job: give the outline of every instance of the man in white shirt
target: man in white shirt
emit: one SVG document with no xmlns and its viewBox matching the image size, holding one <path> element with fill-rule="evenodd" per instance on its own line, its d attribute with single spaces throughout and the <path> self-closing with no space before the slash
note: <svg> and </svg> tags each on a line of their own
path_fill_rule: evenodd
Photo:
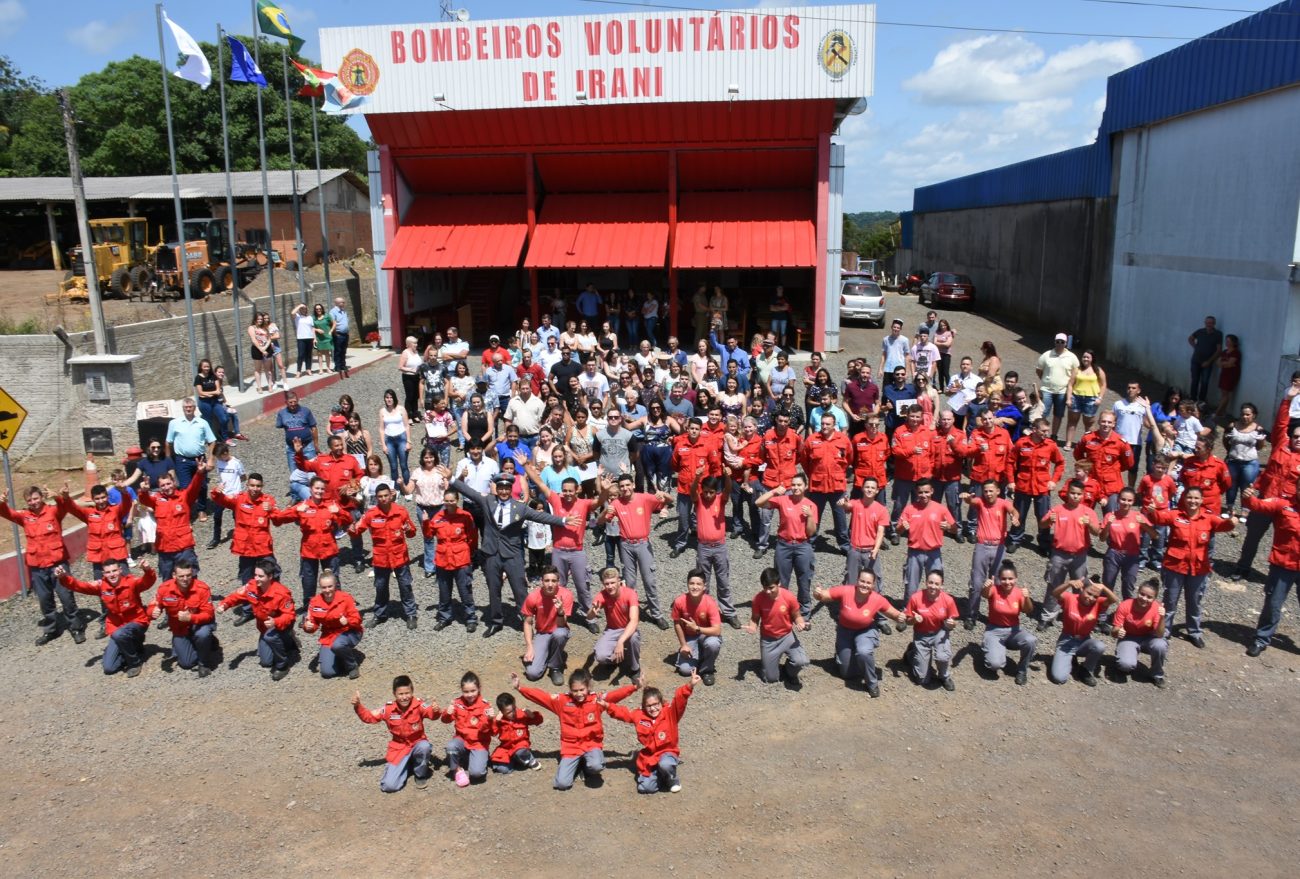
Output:
<svg viewBox="0 0 1300 879">
<path fill-rule="evenodd" d="M 527 447 L 530 456 L 537 441 L 545 406 L 540 396 L 532 394 L 531 385 L 526 381 L 520 381 L 517 394 L 506 407 L 505 420 L 507 427 L 514 426 L 519 430 L 521 443 Z"/>
<path fill-rule="evenodd" d="M 1039 356 L 1036 367 L 1036 373 L 1039 379 L 1046 416 L 1050 409 L 1051 419 L 1051 437 L 1054 441 L 1058 439 L 1060 425 L 1066 411 L 1066 403 L 1070 385 L 1080 365 L 1078 358 L 1067 348 L 1068 338 L 1064 332 L 1055 335 L 1053 348 Z"/>
<path fill-rule="evenodd" d="M 583 371 L 579 376 L 579 386 L 589 401 L 602 400 L 608 395 L 610 387 L 609 382 L 605 375 L 597 369 L 597 359 L 593 356 L 584 365 Z"/>
<path fill-rule="evenodd" d="M 913 369 L 912 380 L 918 375 L 923 375 L 933 381 L 936 372 L 939 355 L 937 346 L 930 342 L 929 332 L 923 327 L 918 333 L 916 341 L 910 349 L 910 358 Z"/>
<path fill-rule="evenodd" d="M 459 338 L 457 327 L 448 327 L 444 343 L 438 350 L 438 359 L 443 365 L 446 375 L 450 377 L 454 374 L 455 365 L 457 361 L 465 361 L 469 353 L 469 344 Z"/>
<path fill-rule="evenodd" d="M 1127 473 L 1127 481 L 1130 488 L 1135 486 L 1139 470 L 1139 462 L 1142 457 L 1142 431 L 1150 402 L 1141 396 L 1141 387 L 1137 382 L 1129 381 L 1126 387 L 1125 398 L 1115 402 L 1112 408 L 1116 418 L 1115 430 L 1132 448 L 1134 456 L 1134 465 Z"/>
<path fill-rule="evenodd" d="M 551 373 L 551 368 L 563 358 L 558 342 L 558 334 L 545 336 L 545 350 L 533 358 L 542 368 L 545 374 L 549 377 Z"/>
</svg>

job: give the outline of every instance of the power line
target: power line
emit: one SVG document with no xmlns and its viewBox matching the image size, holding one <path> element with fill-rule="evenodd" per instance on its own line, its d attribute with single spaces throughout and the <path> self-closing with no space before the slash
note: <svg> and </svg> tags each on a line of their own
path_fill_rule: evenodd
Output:
<svg viewBox="0 0 1300 879">
<path fill-rule="evenodd" d="M 1200 41 L 1250 43 L 1276 43 L 1293 44 L 1300 43 L 1300 38 L 1234 37 L 1223 37 L 1211 35 L 1187 36 L 1061 31 L 1003 27 L 975 26 L 880 20 L 862 21 L 847 20 L 850 23 L 870 23 L 877 26 L 982 33 L 994 33 L 1108 39 L 1130 39 L 1181 42 Z M 719 14 L 725 12 L 751 11 L 757 13 L 759 9 L 743 10 L 692 7 L 632 0 L 581 0 L 581 2 L 597 5 L 632 7 L 675 11 Z M 847 19 L 804 14 L 800 13 L 801 20 L 846 23 Z"/>
<path fill-rule="evenodd" d="M 1264 12 L 1269 14 L 1294 16 L 1300 13 L 1240 8 L 1220 7 L 1189 4 L 1152 2 L 1150 0 L 1079 0 L 1084 2 L 1117 5 L 1162 8 L 1184 10 L 1223 12 L 1254 14 Z"/>
</svg>

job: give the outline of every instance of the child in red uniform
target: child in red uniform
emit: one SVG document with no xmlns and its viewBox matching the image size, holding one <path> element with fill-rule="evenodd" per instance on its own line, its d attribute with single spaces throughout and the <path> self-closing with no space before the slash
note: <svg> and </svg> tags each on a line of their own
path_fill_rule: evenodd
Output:
<svg viewBox="0 0 1300 879">
<path fill-rule="evenodd" d="M 1055 684 L 1066 684 L 1070 676 L 1075 656 L 1082 656 L 1084 667 L 1082 682 L 1089 687 L 1097 686 L 1096 669 L 1105 650 L 1103 643 L 1090 635 L 1107 608 L 1118 601 L 1114 593 L 1098 581 L 1070 580 L 1057 587 L 1053 593 L 1062 610 L 1062 630 L 1050 668 L 1049 677 Z"/>
<path fill-rule="evenodd" d="M 809 664 L 809 659 L 794 631 L 804 631 L 807 626 L 794 595 L 781 586 L 779 574 L 775 568 L 767 567 L 760 574 L 761 591 L 755 596 L 751 604 L 751 622 L 744 627 L 745 631 L 760 636 L 761 679 L 766 683 L 775 683 L 781 675 L 780 658 L 786 656 L 784 668 L 790 686 L 796 689 L 800 687 L 799 676 L 801 669 Z"/>
<path fill-rule="evenodd" d="M 432 747 L 424 732 L 424 721 L 440 716 L 440 709 L 436 702 L 426 704 L 414 696 L 411 678 L 405 674 L 394 677 L 392 691 L 395 699 L 374 713 L 362 705 L 359 690 L 352 695 L 351 702 L 360 720 L 369 724 L 386 722 L 392 738 L 386 753 L 386 767 L 380 782 L 381 790 L 386 793 L 396 792 L 402 789 L 409 774 L 413 776 L 416 788 L 425 788 L 431 773 L 429 763 Z"/>
<path fill-rule="evenodd" d="M 664 706 L 662 693 L 656 688 L 649 687 L 644 690 L 641 710 L 631 710 L 619 705 L 611 704 L 602 696 L 597 699 L 613 719 L 632 724 L 643 747 L 636 759 L 638 792 L 645 794 L 656 793 L 666 787 L 670 793 L 680 792 L 681 787 L 677 772 L 680 755 L 678 726 L 694 688 L 701 680 L 698 674 L 692 674 L 690 683 L 680 686 L 671 701 Z"/>
<path fill-rule="evenodd" d="M 282 680 L 288 674 L 291 658 L 300 652 L 293 630 L 296 617 L 293 596 L 278 580 L 280 569 L 274 562 L 264 561 L 255 565 L 253 577 L 248 583 L 231 593 L 217 606 L 217 612 L 223 613 L 240 604 L 249 605 L 260 633 L 257 649 L 260 664 L 265 668 L 271 668 L 270 678 L 274 681 Z"/>
<path fill-rule="evenodd" d="M 944 578 L 942 571 L 932 571 L 927 576 L 924 587 L 909 598 L 904 609 L 904 622 L 914 627 L 912 647 L 912 675 L 915 682 L 924 685 L 930 673 L 931 662 L 945 690 L 951 692 L 956 688 L 949 671 L 952 655 L 950 634 L 959 616 L 955 601 L 943 589 Z"/>
<path fill-rule="evenodd" d="M 1139 586 L 1135 595 L 1122 601 L 1114 617 L 1113 633 L 1116 638 L 1116 660 L 1119 671 L 1124 674 L 1133 672 L 1137 666 L 1139 654 L 1145 652 L 1151 657 L 1151 672 L 1154 685 L 1158 688 L 1165 687 L 1164 664 L 1168 649 L 1168 642 L 1165 636 L 1164 608 L 1157 599 L 1161 582 L 1156 578 L 1150 578 Z"/>
<path fill-rule="evenodd" d="M 678 643 L 678 653 L 675 661 L 678 672 L 684 676 L 692 676 L 698 671 L 706 687 L 715 683 L 716 661 L 722 645 L 721 632 L 721 614 L 719 606 L 707 593 L 707 573 L 698 566 L 687 573 L 687 591 L 675 599 L 670 610 Z"/>
<path fill-rule="evenodd" d="M 879 670 L 875 663 L 874 654 L 879 645 L 880 632 L 888 628 L 885 618 L 900 621 L 904 618 L 876 588 L 876 576 L 872 571 L 863 569 L 859 573 L 856 585 L 841 585 L 829 589 L 815 588 L 813 594 L 819 602 L 839 602 L 836 627 L 836 658 L 839 674 L 847 683 L 851 681 L 855 663 L 860 671 L 860 678 L 873 699 L 879 696 Z"/>
<path fill-rule="evenodd" d="M 529 727 L 542 724 L 544 719 L 540 712 L 518 709 L 514 697 L 508 693 L 500 693 L 496 699 L 497 715 L 493 720 L 492 731 L 499 741 L 498 746 L 491 752 L 490 761 L 493 772 L 507 774 L 517 769 L 541 770 L 541 764 L 532 753 Z"/>
<path fill-rule="evenodd" d="M 317 594 L 310 600 L 303 623 L 303 630 L 308 633 L 318 633 L 320 648 L 318 658 L 321 677 L 329 679 L 343 672 L 352 680 L 359 678 L 359 663 L 355 648 L 363 636 L 363 628 L 360 613 L 352 596 L 340 588 L 334 576 L 327 571 L 320 575 Z"/>
<path fill-rule="evenodd" d="M 487 776 L 489 752 L 496 712 L 481 696 L 481 686 L 478 676 L 473 671 L 466 671 L 460 681 L 461 695 L 450 702 L 440 717 L 443 723 L 454 724 L 455 735 L 446 746 L 447 760 L 457 786 L 462 788 L 474 781 L 483 781 Z"/>
<path fill-rule="evenodd" d="M 511 685 L 526 698 L 556 714 L 560 725 L 560 759 L 553 785 L 556 790 L 565 791 L 572 788 L 577 773 L 581 767 L 589 787 L 601 787 L 604 767 L 602 715 L 605 709 L 590 692 L 591 676 L 585 669 L 578 669 L 569 676 L 569 692 L 565 694 L 551 694 L 529 687 L 521 687 L 518 674 L 511 674 Z M 640 681 L 610 691 L 600 696 L 605 704 L 621 702 L 641 687 Z"/>
</svg>

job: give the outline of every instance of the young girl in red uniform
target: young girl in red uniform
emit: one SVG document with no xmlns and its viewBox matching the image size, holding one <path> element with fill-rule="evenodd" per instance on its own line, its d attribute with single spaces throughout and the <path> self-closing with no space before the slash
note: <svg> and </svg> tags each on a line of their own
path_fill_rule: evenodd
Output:
<svg viewBox="0 0 1300 879">
<path fill-rule="evenodd" d="M 927 576 L 924 587 L 913 594 L 907 601 L 903 614 L 905 623 L 914 627 L 912 650 L 912 675 L 915 682 L 923 685 L 929 675 L 932 661 L 935 673 L 945 690 L 951 692 L 956 688 L 950 674 L 952 651 L 950 632 L 956 625 L 959 613 L 953 598 L 943 590 L 944 577 L 941 571 L 932 571 Z"/>
<path fill-rule="evenodd" d="M 446 755 L 456 786 L 464 788 L 473 782 L 486 779 L 495 713 L 490 704 L 481 698 L 481 686 L 478 676 L 473 671 L 466 671 L 460 681 L 461 695 L 450 702 L 440 717 L 443 723 L 454 724 L 455 735 L 446 745 Z"/>
<path fill-rule="evenodd" d="M 424 721 L 440 716 L 440 709 L 436 702 L 426 704 L 414 696 L 411 678 L 405 674 L 394 678 L 392 688 L 394 700 L 384 705 L 379 711 L 373 712 L 362 705 L 360 691 L 355 691 L 350 701 L 358 717 L 367 724 L 385 722 L 392 737 L 387 750 L 385 770 L 380 782 L 381 790 L 386 793 L 396 792 L 402 789 L 409 774 L 413 776 L 416 788 L 425 788 L 431 773 L 429 762 L 433 749 L 424 732 Z"/>
<path fill-rule="evenodd" d="M 1081 680 L 1086 686 L 1093 687 L 1097 685 L 1096 671 L 1105 648 L 1102 642 L 1090 636 L 1092 631 L 1107 608 L 1119 601 L 1114 593 L 1098 581 L 1069 580 L 1056 588 L 1052 593 L 1059 603 L 1062 611 L 1062 630 L 1050 668 L 1049 677 L 1055 684 L 1064 684 L 1068 682 L 1076 655 L 1083 658 L 1084 671 Z"/>
<path fill-rule="evenodd" d="M 1125 674 L 1133 672 L 1137 666 L 1139 653 L 1147 653 L 1151 658 L 1151 672 L 1153 682 L 1157 688 L 1165 687 L 1164 664 L 1168 649 L 1168 642 L 1165 636 L 1164 608 L 1157 599 L 1160 583 L 1157 578 L 1150 578 L 1139 586 L 1134 597 L 1123 599 L 1114 618 L 1113 633 L 1117 640 L 1116 649 L 1116 659 L 1119 670 Z"/>
<path fill-rule="evenodd" d="M 543 691 L 521 686 L 518 674 L 511 674 L 511 685 L 526 698 L 556 714 L 560 725 L 560 760 L 553 785 L 556 790 L 566 791 L 572 788 L 577 773 L 581 767 L 589 787 L 601 787 L 604 766 L 602 718 L 605 708 L 590 691 L 591 677 L 585 669 L 578 669 L 569 676 L 569 692 L 565 694 L 548 694 Z M 642 686 L 639 681 L 613 690 L 601 696 L 605 704 L 621 702 Z"/>
<path fill-rule="evenodd" d="M 848 683 L 855 678 L 864 684 L 872 698 L 879 697 L 879 671 L 874 659 L 879 643 L 880 632 L 889 628 L 885 618 L 901 622 L 903 617 L 882 594 L 876 590 L 876 576 L 872 570 L 864 569 L 859 572 L 856 585 L 841 585 L 826 589 L 818 587 L 813 590 L 813 597 L 820 602 L 837 602 L 839 606 L 836 624 L 836 661 L 840 677 Z"/>
<path fill-rule="evenodd" d="M 702 678 L 694 672 L 689 683 L 679 687 L 671 701 L 665 706 L 661 691 L 650 686 L 644 690 L 641 710 L 631 710 L 621 705 L 611 704 L 602 696 L 596 700 L 613 719 L 632 724 L 643 747 L 636 757 L 638 793 L 649 794 L 658 792 L 665 788 L 672 793 L 680 792 L 681 786 L 677 773 L 680 756 L 678 726 L 694 687 Z"/>
<path fill-rule="evenodd" d="M 492 752 L 490 758 L 491 768 L 498 773 L 507 774 L 517 769 L 541 770 L 541 764 L 532 753 L 529 727 L 541 725 L 545 719 L 539 712 L 518 709 L 514 697 L 508 693 L 500 693 L 496 699 L 497 715 L 492 722 L 492 732 L 498 739 L 498 745 Z"/>
</svg>

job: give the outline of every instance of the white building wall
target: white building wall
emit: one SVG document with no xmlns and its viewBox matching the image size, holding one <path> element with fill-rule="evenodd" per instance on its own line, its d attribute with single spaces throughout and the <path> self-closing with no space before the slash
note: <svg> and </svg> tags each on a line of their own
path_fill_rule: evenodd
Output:
<svg viewBox="0 0 1300 879">
<path fill-rule="evenodd" d="M 1243 376 L 1235 402 L 1253 401 L 1263 409 L 1262 420 L 1269 421 L 1279 394 L 1279 357 L 1300 352 L 1300 286 L 1288 279 L 1297 246 L 1297 212 L 1300 208 L 1300 88 L 1291 88 L 1124 133 L 1116 144 L 1117 180 L 1116 227 L 1107 349 L 1110 357 L 1186 389 L 1191 366 L 1187 335 L 1202 325 L 1206 315 L 1215 315 L 1222 332 L 1240 337 L 1243 351 Z M 1209 397 L 1218 400 L 1216 369 Z M 1155 398 L 1163 388 L 1146 389 Z"/>
</svg>

